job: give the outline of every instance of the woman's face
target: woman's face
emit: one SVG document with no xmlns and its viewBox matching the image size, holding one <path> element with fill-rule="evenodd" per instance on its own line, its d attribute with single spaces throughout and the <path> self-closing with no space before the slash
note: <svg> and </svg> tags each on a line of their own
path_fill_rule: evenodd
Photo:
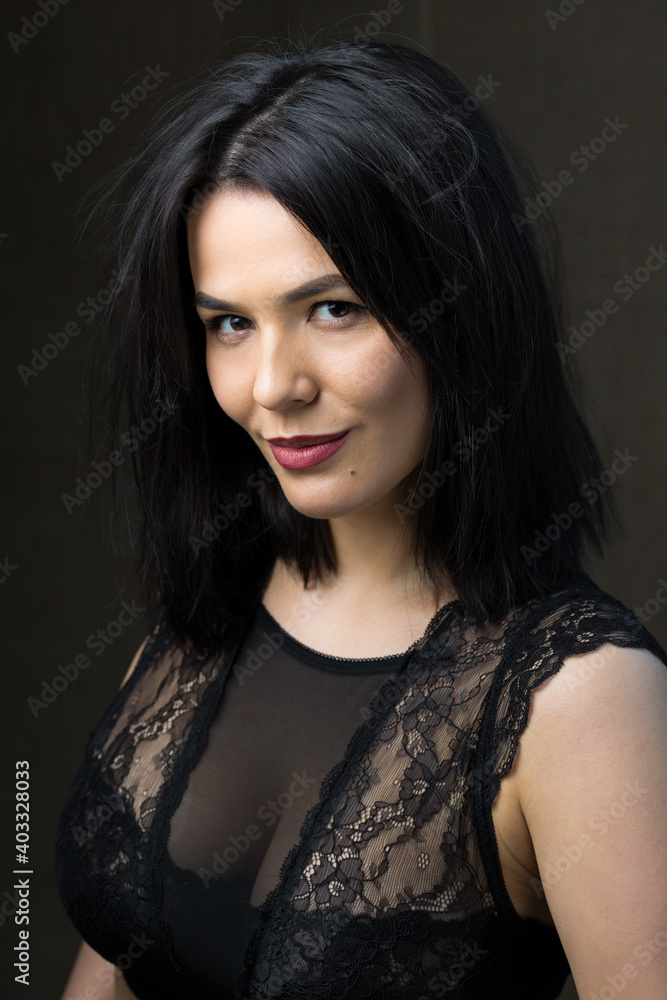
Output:
<svg viewBox="0 0 667 1000">
<path fill-rule="evenodd" d="M 289 503 L 303 514 L 314 518 L 334 518 L 378 504 L 381 509 L 406 499 L 403 481 L 424 456 L 430 421 L 430 407 L 421 360 L 415 368 L 417 379 L 391 342 L 383 327 L 365 310 L 319 242 L 293 219 L 274 197 L 262 191 L 227 188 L 210 197 L 201 210 L 194 212 L 188 223 L 189 256 L 200 318 L 206 325 L 206 363 L 211 386 L 221 408 L 250 435 L 276 475 Z M 295 469 L 282 467 L 267 439 L 300 435 L 340 435 L 350 430 L 342 446 L 320 463 Z M 336 275 L 331 284 L 283 299 L 287 295 L 327 275 Z"/>
</svg>

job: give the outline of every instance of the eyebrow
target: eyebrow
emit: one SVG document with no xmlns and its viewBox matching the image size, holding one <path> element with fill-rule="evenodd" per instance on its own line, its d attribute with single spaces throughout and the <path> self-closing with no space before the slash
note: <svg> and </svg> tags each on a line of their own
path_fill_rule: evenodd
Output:
<svg viewBox="0 0 667 1000">
<path fill-rule="evenodd" d="M 286 307 L 320 293 L 339 287 L 351 287 L 341 274 L 325 274 L 286 292 L 272 297 L 271 301 L 281 307 Z M 218 310 L 233 313 L 243 313 L 243 307 L 227 301 L 213 297 L 201 291 L 196 293 L 193 301 L 194 305 L 209 310 Z"/>
</svg>

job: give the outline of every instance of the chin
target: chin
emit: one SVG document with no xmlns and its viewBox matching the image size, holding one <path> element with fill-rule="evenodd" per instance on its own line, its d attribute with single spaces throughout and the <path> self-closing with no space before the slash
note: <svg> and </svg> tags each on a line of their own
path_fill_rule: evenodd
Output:
<svg viewBox="0 0 667 1000">
<path fill-rule="evenodd" d="M 341 517 L 364 508 L 374 501 L 363 497 L 351 498 L 349 489 L 345 491 L 344 484 L 336 483 L 324 484 L 326 483 L 311 484 L 309 496 L 309 488 L 305 486 L 301 489 L 293 486 L 286 488 L 284 482 L 280 482 L 286 499 L 293 508 L 305 516 L 317 519 L 327 519 Z M 351 480 L 355 477 L 349 476 Z"/>
<path fill-rule="evenodd" d="M 305 516 L 317 519 L 334 519 L 357 513 L 372 507 L 384 499 L 387 494 L 386 490 L 381 487 L 376 490 L 362 491 L 358 484 L 351 482 L 346 490 L 344 484 L 332 485 L 328 492 L 323 486 L 318 485 L 317 492 L 310 497 L 304 495 L 305 491 L 287 490 L 283 487 L 284 494 L 290 505 Z M 350 482 L 354 479 L 348 472 Z"/>
<path fill-rule="evenodd" d="M 337 518 L 353 512 L 359 508 L 352 506 L 348 503 L 342 504 L 326 503 L 325 501 L 309 503 L 306 501 L 297 501 L 286 494 L 286 498 L 292 507 L 300 513 L 307 517 L 315 519 L 327 519 Z"/>
</svg>

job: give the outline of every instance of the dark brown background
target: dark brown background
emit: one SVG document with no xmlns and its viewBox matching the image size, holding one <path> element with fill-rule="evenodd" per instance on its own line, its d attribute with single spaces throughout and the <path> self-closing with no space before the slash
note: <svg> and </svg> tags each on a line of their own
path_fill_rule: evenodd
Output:
<svg viewBox="0 0 667 1000">
<path fill-rule="evenodd" d="M 76 315 L 77 304 L 100 290 L 86 283 L 85 252 L 77 242 L 72 209 L 93 184 L 127 156 L 156 107 L 191 85 L 208 66 L 267 37 L 332 36 L 338 32 L 373 31 L 373 15 L 349 0 L 303 4 L 269 0 L 244 0 L 221 21 L 209 0 L 71 0 L 15 53 L 7 36 L 40 9 L 36 0 L 5 0 L 0 15 L 4 197 L 0 220 L 0 255 L 3 271 L 2 399 L 5 432 L 3 529 L 0 557 L 14 567 L 0 586 L 5 631 L 1 781 L 0 924 L 2 995 L 59 998 L 79 942 L 62 909 L 55 887 L 52 857 L 57 817 L 89 733 L 113 695 L 144 632 L 144 619 L 131 626 L 36 718 L 27 702 L 86 646 L 87 636 L 117 618 L 121 600 L 134 598 L 123 586 L 123 569 L 109 549 L 104 521 L 92 499 L 68 515 L 61 498 L 86 471 L 77 458 L 82 374 L 85 353 L 93 344 L 94 324 L 80 323 L 83 332 L 25 386 L 16 369 Z M 593 574 L 598 583 L 633 608 L 646 608 L 648 629 L 667 647 L 667 612 L 656 597 L 667 574 L 665 518 L 667 429 L 665 311 L 665 275 L 658 269 L 625 303 L 612 288 L 617 279 L 643 265 L 651 247 L 666 241 L 664 67 L 667 9 L 664 5 L 595 0 L 560 5 L 573 13 L 550 27 L 543 0 L 407 0 L 380 37 L 417 46 L 447 63 L 471 85 L 490 74 L 501 84 L 486 104 L 535 161 L 541 178 L 550 182 L 565 168 L 575 176 L 554 204 L 566 254 L 571 322 L 578 327 L 606 298 L 616 298 L 620 309 L 577 351 L 588 389 L 590 415 L 610 464 L 616 449 L 638 457 L 617 482 L 629 530 Z M 17 938 L 11 903 L 13 857 L 11 817 L 14 760 L 29 759 L 32 773 L 31 907 L 32 983 L 28 991 L 14 985 L 10 955 Z M 116 129 L 59 183 L 50 165 L 107 115 Z M 147 66 L 157 64 L 170 75 L 124 122 L 109 112 L 111 101 L 140 82 Z M 607 116 L 629 126 L 583 173 L 569 161 L 570 153 L 599 136 Z"/>
</svg>

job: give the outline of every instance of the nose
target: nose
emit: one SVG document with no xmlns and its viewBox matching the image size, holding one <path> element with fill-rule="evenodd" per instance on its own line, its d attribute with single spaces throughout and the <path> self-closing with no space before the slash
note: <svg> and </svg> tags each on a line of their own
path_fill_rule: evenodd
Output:
<svg viewBox="0 0 667 1000">
<path fill-rule="evenodd" d="M 319 390 L 316 360 L 313 356 L 312 345 L 306 345 L 304 334 L 276 321 L 271 323 L 264 323 L 256 335 L 252 362 L 254 369 L 253 398 L 258 405 L 270 410 L 283 408 L 295 402 L 306 403 L 312 401 Z"/>
</svg>

